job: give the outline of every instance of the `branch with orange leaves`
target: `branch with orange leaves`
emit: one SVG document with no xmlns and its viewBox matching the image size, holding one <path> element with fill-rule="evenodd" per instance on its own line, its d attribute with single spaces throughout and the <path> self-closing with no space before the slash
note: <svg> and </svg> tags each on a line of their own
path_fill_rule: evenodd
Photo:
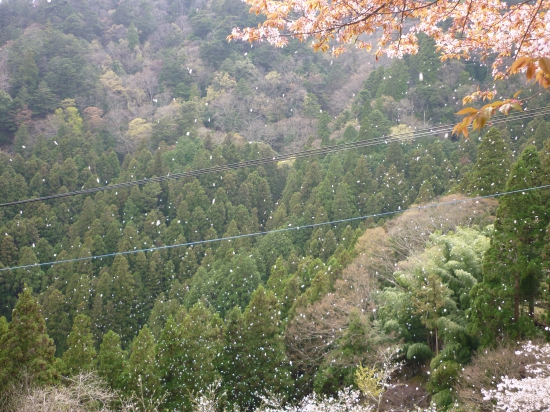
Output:
<svg viewBox="0 0 550 412">
<path fill-rule="evenodd" d="M 550 58 L 546 57 L 537 58 L 524 56 L 517 59 L 509 68 L 508 73 L 512 75 L 522 72 L 524 72 L 528 81 L 539 85 L 542 89 L 533 95 L 522 99 L 517 99 L 522 90 L 515 93 L 513 98 L 491 102 L 486 104 L 480 108 L 466 107 L 455 114 L 460 115 L 465 115 L 462 121 L 453 128 L 453 134 L 459 135 L 461 132 L 467 139 L 468 135 L 468 128 L 471 126 L 473 130 L 481 130 L 485 126 L 492 116 L 498 112 L 508 116 L 510 110 L 522 111 L 524 103 L 541 93 L 541 92 L 550 88 Z M 464 105 L 477 100 L 485 101 L 494 99 L 496 91 L 482 91 L 478 90 L 472 94 L 465 97 L 462 102 Z"/>
</svg>

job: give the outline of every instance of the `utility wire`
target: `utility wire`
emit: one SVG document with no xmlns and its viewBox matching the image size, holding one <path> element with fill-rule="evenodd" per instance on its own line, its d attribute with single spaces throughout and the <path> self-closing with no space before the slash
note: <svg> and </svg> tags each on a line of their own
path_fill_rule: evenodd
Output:
<svg viewBox="0 0 550 412">
<path fill-rule="evenodd" d="M 4 203 L 0 204 L 0 207 L 14 206 L 34 202 L 94 193 L 109 190 L 120 189 L 157 182 L 161 182 L 186 177 L 191 177 L 248 167 L 255 167 L 270 163 L 300 158 L 322 155 L 347 150 L 364 148 L 406 140 L 413 140 L 422 137 L 432 136 L 439 134 L 452 132 L 453 125 L 443 125 L 434 127 L 377 138 L 322 147 L 318 149 L 300 151 L 236 163 L 216 166 L 163 176 L 120 183 L 112 185 L 86 189 L 52 195 Z M 546 107 L 540 110 L 533 110 L 516 115 L 493 120 L 490 125 L 527 119 L 533 117 L 550 114 L 550 107 Z"/>
<path fill-rule="evenodd" d="M 206 240 L 154 247 L 99 255 L 62 260 L 51 262 L 31 264 L 4 268 L 0 268 L 0 272 L 4 271 L 29 268 L 66 263 L 68 263 L 113 257 L 119 255 L 126 255 L 144 252 L 150 252 L 160 250 L 169 249 L 207 244 L 215 242 L 228 241 L 244 238 L 262 236 L 274 233 L 278 233 L 313 228 L 321 226 L 336 224 L 366 219 L 370 217 L 382 217 L 412 211 L 423 210 L 436 207 L 476 201 L 489 198 L 500 197 L 505 195 L 514 194 L 543 189 L 550 188 L 550 184 L 487 195 L 464 199 L 430 204 L 406 209 L 374 214 L 331 221 L 278 229 L 262 232 L 257 232 Z"/>
</svg>

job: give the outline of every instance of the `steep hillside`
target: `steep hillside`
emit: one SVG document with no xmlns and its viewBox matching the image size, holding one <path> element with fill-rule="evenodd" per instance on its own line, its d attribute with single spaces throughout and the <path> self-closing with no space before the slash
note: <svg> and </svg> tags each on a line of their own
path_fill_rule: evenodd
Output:
<svg viewBox="0 0 550 412">
<path fill-rule="evenodd" d="M 0 392 L 12 394 L 26 381 L 45 386 L 61 382 L 69 392 L 74 387 L 62 378 L 93 371 L 117 393 L 142 398 L 142 410 L 192 410 L 196 394 L 218 381 L 224 407 L 251 410 L 259 406 L 267 390 L 295 403 L 314 392 L 330 395 L 358 382 L 357 366 L 380 368 L 383 348 L 396 347 L 390 362 L 403 361 L 403 368 L 390 377 L 397 383 L 417 382 L 423 395 L 414 401 L 406 390 L 389 392 L 384 401 L 393 409 L 409 398 L 406 408 L 431 397 L 443 409 L 455 401 L 454 381 L 476 351 L 495 342 L 542 336 L 547 322 L 547 189 L 531 189 L 549 185 L 550 119 L 545 108 L 550 99 L 547 93 L 531 100 L 528 113 L 494 121 L 493 127 L 461 140 L 450 133 L 463 94 L 488 81 L 486 67 L 474 61 L 441 63 L 430 39 L 422 38 L 420 53 L 402 60 L 377 62 L 365 52 L 351 50 L 337 59 L 313 52 L 307 44 L 293 42 L 282 50 L 259 44 L 226 43 L 230 28 L 258 22 L 240 1 L 6 1 L 0 2 L 0 361 Z M 503 96 L 518 88 L 512 80 L 497 85 Z M 321 148 L 314 156 L 302 152 Z"/>
</svg>

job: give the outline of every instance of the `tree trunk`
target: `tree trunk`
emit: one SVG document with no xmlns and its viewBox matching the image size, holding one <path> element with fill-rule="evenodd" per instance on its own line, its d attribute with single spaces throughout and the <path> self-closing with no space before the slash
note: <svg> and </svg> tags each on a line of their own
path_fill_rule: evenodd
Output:
<svg viewBox="0 0 550 412">
<path fill-rule="evenodd" d="M 514 322 L 518 322 L 519 318 L 519 310 L 520 300 L 519 279 L 519 275 L 516 271 L 515 278 L 515 286 L 514 284 L 515 289 L 515 293 L 514 312 Z"/>
<path fill-rule="evenodd" d="M 438 337 L 438 329 L 436 326 L 435 331 L 435 340 L 436 356 L 437 356 L 439 352 Z"/>
</svg>

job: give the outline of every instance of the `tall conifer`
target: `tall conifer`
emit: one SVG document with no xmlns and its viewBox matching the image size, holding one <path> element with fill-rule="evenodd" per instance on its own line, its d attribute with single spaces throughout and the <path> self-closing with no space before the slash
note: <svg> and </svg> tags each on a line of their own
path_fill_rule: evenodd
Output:
<svg viewBox="0 0 550 412">
<path fill-rule="evenodd" d="M 496 337 L 509 335 L 519 337 L 528 330 L 526 317 L 522 314 L 521 305 L 525 300 L 528 304 L 527 315 L 534 317 L 534 300 L 538 293 L 541 273 L 540 260 L 544 232 L 548 219 L 545 209 L 541 204 L 540 193 L 536 191 L 520 191 L 538 185 L 540 180 L 540 158 L 534 146 L 528 146 L 513 166 L 505 190 L 510 191 L 519 190 L 519 192 L 503 196 L 500 200 L 490 247 L 484 258 L 483 273 L 483 282 L 475 286 L 471 292 L 474 329 L 480 334 L 485 344 L 492 343 Z"/>
<path fill-rule="evenodd" d="M 32 381 L 38 384 L 46 384 L 54 382 L 57 378 L 58 374 L 55 368 L 55 346 L 53 340 L 46 334 L 46 325 L 41 312 L 41 308 L 37 301 L 32 295 L 30 287 L 25 287 L 12 313 L 12 318 L 9 324 L 7 332 L 0 336 L 0 376 L 0 389 L 4 387 L 11 382 L 24 378 L 27 382 Z"/>
<path fill-rule="evenodd" d="M 91 331 L 90 318 L 83 314 L 78 314 L 74 320 L 72 329 L 67 340 L 67 350 L 63 353 L 62 363 L 63 373 L 70 375 L 75 375 L 82 372 L 88 372 L 95 369 L 96 356 L 95 343 Z"/>
</svg>

